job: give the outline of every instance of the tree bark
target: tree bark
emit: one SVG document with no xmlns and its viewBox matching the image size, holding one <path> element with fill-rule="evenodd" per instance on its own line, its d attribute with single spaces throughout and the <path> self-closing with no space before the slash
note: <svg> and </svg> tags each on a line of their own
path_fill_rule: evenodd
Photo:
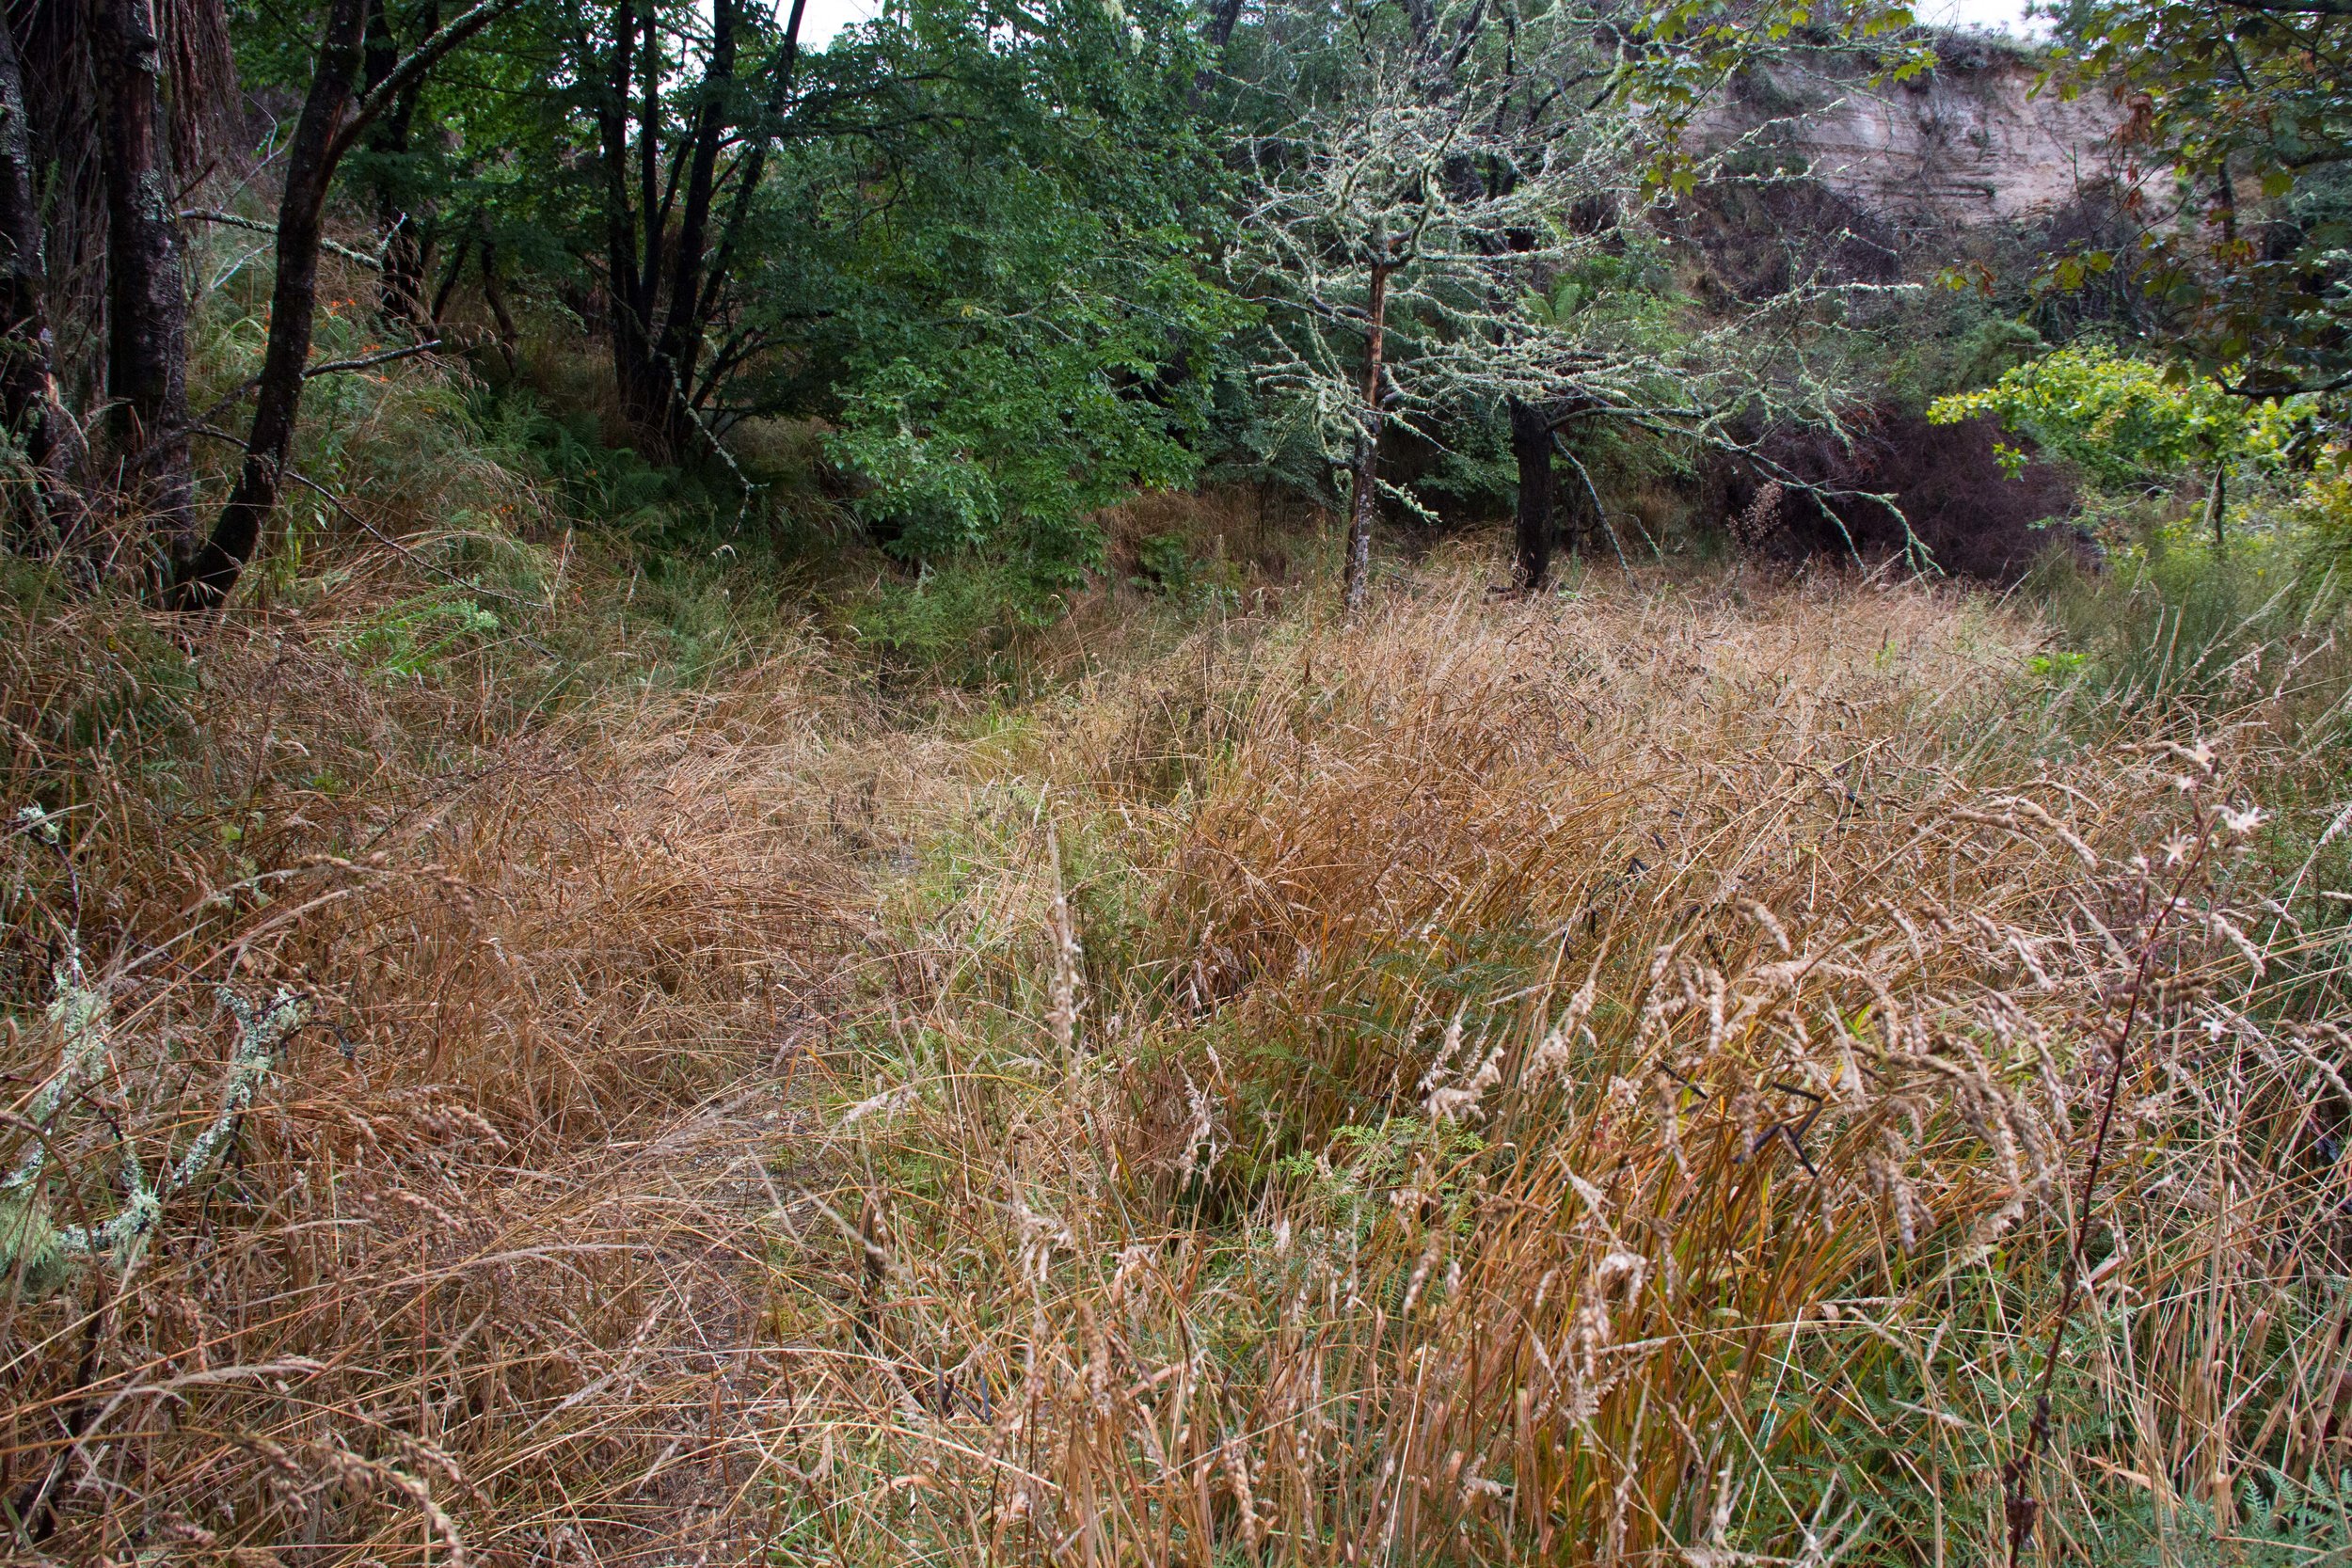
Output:
<svg viewBox="0 0 2352 1568">
<path fill-rule="evenodd" d="M 731 205 L 702 287 L 694 319 L 697 338 L 713 320 L 735 258 L 738 242 L 763 177 L 766 159 L 795 81 L 800 54 L 799 42 L 807 0 L 792 0 L 785 34 L 771 68 L 768 87 L 760 106 L 761 120 L 739 166 L 735 170 L 736 185 Z"/>
<path fill-rule="evenodd" d="M 272 312 L 254 415 L 238 480 L 203 547 L 174 579 L 170 600 L 176 610 L 204 610 L 218 606 L 234 585 L 278 499 L 287 467 L 312 341 L 325 201 L 336 162 L 337 134 L 351 103 L 361 55 L 367 0 L 331 0 L 317 65 L 288 153 L 278 231 Z"/>
<path fill-rule="evenodd" d="M 165 549 L 167 581 L 179 581 L 192 567 L 204 544 L 194 517 L 193 470 L 186 391 L 185 290 L 170 191 L 170 164 L 163 125 L 160 44 L 146 0 L 90 0 L 89 39 L 100 91 L 101 166 L 107 210 L 109 445 L 127 499 L 146 513 Z"/>
<path fill-rule="evenodd" d="M 668 412 L 660 426 L 670 451 L 681 454 L 691 447 L 694 421 L 683 389 L 692 376 L 702 341 L 704 322 L 705 264 L 718 154 L 728 123 L 726 100 L 733 91 L 737 48 L 737 20 L 734 0 L 713 0 L 711 42 L 690 150 L 686 198 L 681 213 L 676 260 L 672 273 L 670 299 L 655 356 L 655 368 L 668 385 Z"/>
<path fill-rule="evenodd" d="M 72 484 L 79 449 L 78 427 L 63 407 L 54 379 L 52 335 L 46 313 L 47 275 L 42 215 L 38 199 L 22 62 L 5 11 L 0 6 L 0 417 L 20 443 L 34 475 L 32 534 L 44 545 L 70 546 L 78 531 L 80 509 Z"/>
<path fill-rule="evenodd" d="M 744 13 L 740 0 L 713 0 L 710 44 L 686 130 L 664 149 L 659 29 L 645 0 L 616 0 L 597 117 L 603 180 L 606 311 L 615 381 L 625 414 L 651 451 L 682 457 L 698 439 L 696 373 L 726 290 L 750 207 L 760 188 L 766 158 L 795 79 L 806 0 L 793 0 L 779 48 L 769 64 L 755 123 L 740 112 L 739 70 Z M 734 132 L 750 123 L 735 165 L 722 176 L 719 164 Z M 731 181 L 735 190 L 722 202 L 719 192 Z"/>
<path fill-rule="evenodd" d="M 640 425 L 663 406 L 650 402 L 651 323 L 646 293 L 659 237 L 650 230 L 656 215 L 650 203 L 641 213 L 631 197 L 630 141 L 633 75 L 641 26 L 634 0 L 619 0 L 614 15 L 612 53 L 604 98 L 597 107 L 605 188 L 608 322 L 616 386 L 627 418 Z M 641 254 L 638 228 L 641 214 L 651 237 Z M 641 128 L 640 139 L 651 135 L 650 128 Z"/>
<path fill-rule="evenodd" d="M 503 289 L 496 245 L 492 237 L 485 231 L 480 243 L 480 261 L 485 300 L 496 325 L 499 351 L 510 377 L 517 370 L 519 361 L 519 332 L 510 310 Z"/>
<path fill-rule="evenodd" d="M 1367 366 L 1350 512 L 1350 522 L 1343 590 L 1343 607 L 1349 619 L 1359 617 L 1368 600 L 1370 541 L 1377 512 L 1376 477 L 1383 421 L 1381 407 L 1386 296 L 1392 265 L 1383 261 L 1373 265 L 1367 306 Z"/>
<path fill-rule="evenodd" d="M 1538 592 L 1547 585 L 1554 541 L 1554 487 L 1552 459 L 1552 425 L 1543 411 L 1515 397 L 1508 401 L 1511 441 L 1518 476 L 1516 519 L 1516 562 L 1518 585 L 1529 593 Z"/>
<path fill-rule="evenodd" d="M 469 229 L 458 235 L 442 280 L 432 300 L 427 329 L 430 335 L 437 338 L 441 335 L 441 325 L 455 288 L 462 279 L 465 263 L 469 260 L 475 237 L 472 230 Z"/>
<path fill-rule="evenodd" d="M 414 115 L 425 80 L 421 76 L 400 88 L 366 137 L 367 149 L 381 161 L 373 178 L 377 220 L 383 238 L 383 265 L 378 283 L 378 314 L 385 324 L 420 331 L 426 327 L 424 273 L 426 261 L 421 222 L 404 198 L 401 176 L 392 164 L 409 151 Z M 371 92 L 387 80 L 398 63 L 398 44 L 384 0 L 370 0 L 364 56 L 364 79 Z M 419 37 L 430 37 L 439 28 L 439 0 L 426 0 L 417 22 Z"/>
</svg>

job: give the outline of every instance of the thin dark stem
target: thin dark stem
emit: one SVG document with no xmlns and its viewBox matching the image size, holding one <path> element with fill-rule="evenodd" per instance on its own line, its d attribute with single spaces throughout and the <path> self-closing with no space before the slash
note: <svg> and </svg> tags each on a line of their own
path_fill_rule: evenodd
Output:
<svg viewBox="0 0 2352 1568">
<path fill-rule="evenodd" d="M 2048 1445 L 2055 1382 L 2065 1331 L 2080 1296 L 2087 1274 L 2084 1254 L 2093 1212 L 2092 1200 L 2102 1170 L 2130 1043 L 2142 1010 L 2160 940 L 2212 843 L 2211 820 L 2200 812 L 2197 843 L 2162 905 L 2147 927 L 2138 953 L 2124 1018 L 2110 1043 L 2110 1059 L 2090 1154 L 2077 1202 L 2061 1299 L 2052 1329 L 2025 1447 L 2003 1465 L 2010 1568 L 2016 1568 L 2025 1544 L 2032 1535 L 2042 1505 L 2027 1490 L 2038 1460 Z"/>
</svg>

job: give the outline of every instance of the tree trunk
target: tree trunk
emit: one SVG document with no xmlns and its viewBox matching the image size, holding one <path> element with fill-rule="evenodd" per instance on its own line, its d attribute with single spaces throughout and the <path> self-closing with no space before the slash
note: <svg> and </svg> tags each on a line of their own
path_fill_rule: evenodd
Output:
<svg viewBox="0 0 2352 1568">
<path fill-rule="evenodd" d="M 1516 520 L 1516 562 L 1518 586 L 1534 594 L 1546 586 L 1554 544 L 1552 429 L 1543 412 L 1515 397 L 1508 401 L 1511 440 L 1518 475 Z"/>
<path fill-rule="evenodd" d="M 107 208 L 109 446 L 129 500 L 146 514 L 165 547 L 167 580 L 178 581 L 192 568 L 203 544 L 193 515 L 193 474 L 185 378 L 185 291 L 170 191 L 170 165 L 163 129 L 160 45 L 146 0 L 90 0 L 89 39 L 100 91 L 101 166 Z"/>
<path fill-rule="evenodd" d="M 2222 460 L 2216 458 L 2206 509 L 2206 522 L 2212 533 L 2217 555 L 2226 549 L 2225 532 L 2226 500 L 2225 479 L 2226 469 Z"/>
<path fill-rule="evenodd" d="M 760 189 L 768 151 L 795 81 L 806 0 L 793 0 L 778 51 L 770 61 L 755 121 L 734 108 L 751 84 L 738 78 L 743 10 L 739 0 L 715 0 L 711 9 L 711 41 L 699 93 L 685 135 L 670 143 L 668 185 L 660 180 L 662 107 L 654 75 L 661 62 L 656 22 L 637 9 L 641 0 L 618 0 L 598 119 L 605 225 L 607 316 L 615 380 L 625 413 L 652 451 L 683 457 L 700 436 L 691 392 L 709 330 L 723 303 L 750 207 Z M 736 131 L 749 124 L 733 166 L 722 177 L 717 167 Z M 669 239 L 672 203 L 678 202 L 675 240 Z M 720 191 L 729 181 L 735 185 L 721 215 Z"/>
<path fill-rule="evenodd" d="M 718 154 L 728 125 L 726 103 L 733 91 L 736 58 L 736 9 L 733 0 L 712 0 L 712 36 L 690 150 L 686 198 L 681 213 L 676 258 L 670 284 L 671 296 L 656 353 L 656 366 L 668 385 L 667 415 L 660 425 L 670 451 L 680 455 L 691 449 L 695 432 L 692 413 L 683 389 L 693 374 L 703 338 L 705 277 L 704 269 Z M 713 295 L 722 279 L 714 274 L 709 279 Z"/>
<path fill-rule="evenodd" d="M 79 505 L 72 485 L 78 452 L 78 428 L 62 406 L 54 380 L 52 336 L 46 313 L 46 261 L 41 213 L 38 201 L 22 64 L 4 8 L 0 6 L 0 417 L 20 443 L 34 475 L 32 534 L 44 545 L 69 546 L 78 531 Z"/>
<path fill-rule="evenodd" d="M 366 0 L 332 0 L 310 87 L 288 151 L 278 231 L 272 312 L 254 415 L 239 478 L 202 550 L 174 580 L 171 601 L 176 610 L 208 610 L 225 599 L 251 554 L 282 490 L 311 346 L 325 203 L 336 159 L 337 133 L 350 104 L 361 55 Z"/>
<path fill-rule="evenodd" d="M 1351 620 L 1359 616 L 1368 599 L 1371 532 L 1377 515 L 1376 476 L 1383 420 L 1381 403 L 1386 298 L 1391 265 L 1376 261 L 1372 270 L 1367 308 L 1367 369 L 1353 487 L 1343 595 L 1344 611 Z"/>
<path fill-rule="evenodd" d="M 769 87 L 760 107 L 762 119 L 737 178 L 732 205 L 704 286 L 703 324 L 707 325 L 731 265 L 739 236 L 763 176 L 765 161 L 796 78 L 800 37 L 807 0 L 792 0 L 785 34 L 771 70 Z"/>
<path fill-rule="evenodd" d="M 469 257 L 475 235 L 469 228 L 458 235 L 442 280 L 432 300 L 427 331 L 432 338 L 440 336 L 442 323 L 454 290 L 462 279 L 464 266 Z"/>
<path fill-rule="evenodd" d="M 517 371 L 519 360 L 519 333 L 506 300 L 500 273 L 500 265 L 494 240 L 485 232 L 481 240 L 480 258 L 485 301 L 491 313 L 496 326 L 499 351 L 510 377 Z"/>
<path fill-rule="evenodd" d="M 370 152 L 382 160 L 373 175 L 377 221 L 384 237 L 377 309 L 384 324 L 421 332 L 425 328 L 425 253 L 421 218 L 407 207 L 399 171 L 390 164 L 408 153 L 415 110 L 423 87 L 422 76 L 402 88 L 365 138 Z M 393 34 L 384 0 L 370 0 L 364 57 L 364 81 L 371 91 L 389 77 L 398 62 L 398 40 Z M 416 36 L 428 39 L 439 28 L 439 0 L 427 0 L 417 20 Z"/>
<path fill-rule="evenodd" d="M 658 247 L 655 211 L 648 204 L 641 214 L 651 237 L 641 254 L 638 212 L 631 197 L 630 137 L 633 75 L 640 28 L 634 0 L 620 0 L 613 24 L 612 51 L 604 98 L 598 106 L 606 224 L 608 323 L 616 387 L 627 418 L 640 426 L 664 406 L 652 401 L 652 343 L 647 288 Z"/>
</svg>

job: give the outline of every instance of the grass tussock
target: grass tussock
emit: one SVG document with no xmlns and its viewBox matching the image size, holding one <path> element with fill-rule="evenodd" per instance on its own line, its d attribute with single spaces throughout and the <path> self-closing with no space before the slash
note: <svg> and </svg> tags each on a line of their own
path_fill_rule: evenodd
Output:
<svg viewBox="0 0 2352 1568">
<path fill-rule="evenodd" d="M 191 648 L 118 602 L 12 578 L 0 674 L 9 798 L 47 814 L 0 845 L 10 1120 L 0 1164 L 41 1179 L 9 1190 L 0 1492 L 15 1553 L 64 1561 L 505 1562 L 1951 1562 L 2006 1553 L 2000 1467 L 2023 1449 L 2055 1335 L 2050 1437 L 2033 1470 L 2044 1560 L 2289 1563 L 2344 1546 L 2345 1184 L 2344 827 L 2324 617 L 2215 683 L 2151 683 L 2086 640 L 2077 658 L 2021 608 L 1915 585 L 1596 570 L 1538 603 L 1489 595 L 1486 553 L 1400 568 L 1368 625 L 1329 623 L 1311 548 L 1242 494 L 1136 505 L 1115 521 L 1113 569 L 1052 624 L 983 653 L 1013 684 L 930 688 L 902 656 L 760 610 L 754 567 L 719 562 L 667 572 L 562 523 L 599 498 L 655 529 L 591 448 L 550 438 L 485 471 L 416 474 L 365 518 L 400 550 L 321 522 L 303 563 Z M 56 1270 L 36 1236 L 105 1220 L 223 1127 L 225 1146 L 116 1257 Z M 249 1103 L 223 1100 L 246 1008 L 285 989 L 308 1010 Z M 104 1065 L 38 1117 L 84 1016 L 49 1004 L 87 992 Z M 2086 1204 L 2085 1163 L 2121 1063 L 2105 1176 Z"/>
<path fill-rule="evenodd" d="M 14 567 L 0 649 L 8 810 L 38 803 L 56 840 L 13 818 L 0 847 L 0 970 L 11 1106 L 32 1111 L 72 1028 L 51 1006 L 78 958 L 103 1048 L 53 1114 L 0 1132 L 0 1168 L 40 1174 L 0 1201 L 9 1283 L 0 1294 L 0 1363 L 8 1378 L 0 1497 L 11 1556 L 63 1561 L 598 1561 L 657 1541 L 731 1539 L 726 1499 L 755 1473 L 728 1408 L 754 1384 L 764 1161 L 871 944 L 840 804 L 867 719 L 828 653 L 787 622 L 754 625 L 686 577 L 650 582 L 622 553 L 548 525 L 553 477 L 516 453 L 392 482 L 302 534 L 307 558 L 196 641 L 119 599 Z M 235 1006 L 284 990 L 305 1009 L 249 1105 L 229 1105 Z M 163 1190 L 157 1221 L 88 1267 L 54 1269 L 42 1239 L 123 1212 L 135 1170 Z M 226 1155 L 174 1190 L 167 1175 L 211 1128 L 227 1131 Z"/>
<path fill-rule="evenodd" d="M 2339 1526 L 2343 1165 L 2342 911 L 2314 893 L 2335 875 L 2328 818 L 2256 812 L 2305 764 L 2270 690 L 2220 716 L 2144 707 L 2097 726 L 2035 667 L 2030 623 L 1932 591 L 1802 582 L 1751 598 L 1652 582 L 1532 607 L 1486 605 L 1476 577 L 1438 569 L 1358 631 L 1301 620 L 1232 621 L 971 747 L 961 818 L 897 900 L 931 986 L 920 1010 L 892 1017 L 882 1074 L 833 1117 L 834 1187 L 804 1209 L 843 1218 L 831 1274 L 791 1257 L 776 1332 L 800 1371 L 771 1415 L 790 1560 L 1927 1562 L 2006 1552 L 1999 1468 L 2024 1444 L 2078 1218 L 2085 1295 L 2063 1328 L 2048 1451 L 2034 1476 L 2051 1560 L 2185 1561 L 2183 1540 L 2233 1536 L 2225 1560 L 2292 1560 Z M 2122 1052 L 2119 1129 L 2087 1219 L 2080 1182 L 2108 1063 Z"/>
</svg>

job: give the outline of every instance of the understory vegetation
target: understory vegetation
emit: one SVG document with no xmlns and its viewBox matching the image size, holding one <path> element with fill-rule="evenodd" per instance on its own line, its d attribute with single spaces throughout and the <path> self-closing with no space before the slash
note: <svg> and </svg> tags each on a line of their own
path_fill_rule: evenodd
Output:
<svg viewBox="0 0 2352 1568">
<path fill-rule="evenodd" d="M 2101 1561 L 2296 1561 L 2340 1548 L 2344 1164 L 2343 665 L 2326 602 L 2285 610 L 2185 563 L 2051 588 L 2044 610 L 1918 581 L 1704 563 L 1580 564 L 1556 595 L 1494 599 L 1476 534 L 1393 570 L 1375 624 L 1336 622 L 1330 536 L 1244 492 L 1139 503 L 1114 521 L 1139 565 L 1005 650 L 1018 685 L 940 686 L 777 610 L 756 570 L 584 543 L 544 446 L 407 472 L 422 514 L 483 519 L 380 545 L 330 530 L 267 599 L 187 651 L 138 613 L 17 575 L 8 640 L 12 798 L 54 801 L 58 842 L 8 841 L 11 985 L 35 999 L 76 940 L 91 953 L 106 1065 L 42 1130 L 55 1226 L 103 1222 L 133 1158 L 152 1172 L 215 1118 L 242 1005 L 286 988 L 306 1011 L 222 1165 L 114 1265 L 44 1281 L 15 1241 L 8 1497 L 23 1542 L 63 1560 L 201 1558 L 264 1542 L 285 1560 L 625 1560 L 659 1548 L 787 1561 L 1639 1559 L 1911 1562 L 2000 1553 L 2000 1466 L 2026 1438 L 2076 1222 L 2089 1275 L 2053 1379 L 2043 1551 Z M 2110 1041 L 2124 1070 L 2101 1189 L 2080 1185 Z M 63 1025 L 28 1009 L 9 1028 L 29 1084 Z"/>
<path fill-rule="evenodd" d="M 74 1564 L 1609 1564 L 2296 1568 L 2352 1554 L 2352 543 L 2334 9 L 2241 26 L 2191 1 L 2073 8 L 2046 48 L 1924 30 L 1883 7 L 903 5 L 821 38 L 803 7 L 329 0 L 314 8 L 17 0 L 0 23 L 0 1558 Z M 2070 103 L 2092 93 L 2108 175 L 2022 217 L 1906 208 L 1827 169 L 1822 139 Z M 1948 200 L 1951 148 L 1929 138 L 1904 181 Z"/>
</svg>

